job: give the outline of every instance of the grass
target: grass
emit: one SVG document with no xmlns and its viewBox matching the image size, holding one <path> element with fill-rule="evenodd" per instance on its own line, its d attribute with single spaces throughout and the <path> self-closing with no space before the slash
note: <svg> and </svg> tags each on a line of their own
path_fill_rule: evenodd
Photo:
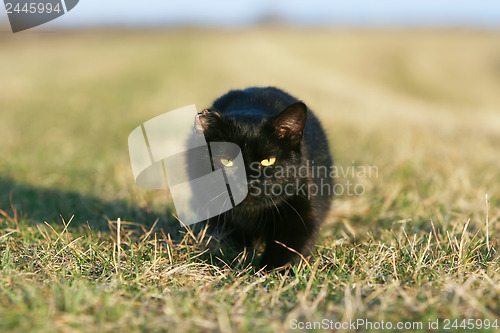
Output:
<svg viewBox="0 0 500 333">
<path fill-rule="evenodd" d="M 198 30 L 49 32 L 1 33 L 0 43 L 0 331 L 18 332 L 39 331 L 178 331 L 265 332 L 290 331 L 297 322 L 366 320 L 417 325 L 407 331 L 428 331 L 429 323 L 438 320 L 442 331 L 446 319 L 459 320 L 451 331 L 459 331 L 462 319 L 499 319 L 500 275 L 498 244 L 500 209 L 500 182 L 498 144 L 500 137 L 500 40 L 497 32 L 471 31 L 358 31 L 289 30 L 276 28 L 235 31 L 204 31 Z M 172 217 L 168 193 L 142 190 L 134 184 L 128 159 L 127 135 L 139 124 L 166 111 L 194 103 L 201 109 L 228 89 L 255 85 L 276 85 L 303 99 L 319 116 L 326 127 L 337 167 L 374 166 L 378 172 L 370 177 L 346 174 L 337 180 L 339 184 L 362 184 L 363 195 L 338 194 L 321 232 L 314 257 L 283 272 L 257 272 L 240 257 L 233 262 L 223 254 L 206 252 L 210 237 L 181 228 Z M 475 331 L 495 332 L 499 329 L 481 327 Z M 358 331 L 374 331 L 365 325 Z"/>
</svg>

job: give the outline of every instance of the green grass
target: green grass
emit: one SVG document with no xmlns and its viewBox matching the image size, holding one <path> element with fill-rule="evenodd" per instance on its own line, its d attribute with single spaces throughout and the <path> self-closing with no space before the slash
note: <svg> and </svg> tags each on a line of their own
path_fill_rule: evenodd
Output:
<svg viewBox="0 0 500 333">
<path fill-rule="evenodd" d="M 500 317 L 500 269 L 498 249 L 500 206 L 500 144 L 500 37 L 498 32 L 460 31 L 360 31 L 290 30 L 278 28 L 234 31 L 169 30 L 165 31 L 106 31 L 0 34 L 0 331 L 26 332 L 35 331 L 168 331 L 275 332 L 291 330 L 294 320 L 310 322 L 326 319 L 341 322 L 362 319 L 378 322 L 420 322 L 424 326 L 407 331 L 426 331 L 430 321 L 439 320 L 442 331 L 445 319 L 496 319 Z M 256 85 L 276 85 L 301 98 L 317 113 L 326 127 L 337 166 L 375 166 L 379 173 L 370 177 L 340 177 L 337 182 L 363 184 L 364 195 L 338 195 L 322 228 L 315 256 L 282 272 L 257 272 L 240 256 L 233 263 L 227 254 L 206 252 L 212 242 L 207 235 L 182 229 L 171 215 L 172 205 L 167 192 L 142 190 L 135 185 L 128 159 L 127 136 L 136 126 L 161 113 L 195 102 L 199 110 L 229 89 Z M 475 331 L 495 332 L 500 330 L 482 328 Z M 489 243 L 485 238 L 487 214 Z M 487 208 L 485 194 L 491 199 Z"/>
</svg>

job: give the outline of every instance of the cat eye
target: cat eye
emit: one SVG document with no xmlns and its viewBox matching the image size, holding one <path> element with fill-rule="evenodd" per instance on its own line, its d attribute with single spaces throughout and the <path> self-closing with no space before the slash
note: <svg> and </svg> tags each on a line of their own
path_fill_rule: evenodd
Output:
<svg viewBox="0 0 500 333">
<path fill-rule="evenodd" d="M 261 163 L 264 166 L 270 166 L 274 164 L 276 162 L 276 158 L 274 157 L 270 157 L 270 158 L 262 160 Z"/>
<path fill-rule="evenodd" d="M 230 167 L 233 166 L 233 160 L 228 159 L 224 158 L 220 158 L 220 161 L 222 165 L 226 167 Z"/>
</svg>

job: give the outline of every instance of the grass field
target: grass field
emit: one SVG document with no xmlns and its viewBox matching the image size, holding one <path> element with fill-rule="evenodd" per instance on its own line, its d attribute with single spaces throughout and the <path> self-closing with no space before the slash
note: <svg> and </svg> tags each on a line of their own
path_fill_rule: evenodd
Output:
<svg viewBox="0 0 500 333">
<path fill-rule="evenodd" d="M 360 319 L 394 325 L 405 323 L 408 331 L 429 331 L 429 323 L 438 321 L 441 332 L 448 318 L 450 331 L 464 331 L 462 319 L 474 319 L 474 331 L 500 331 L 485 324 L 500 318 L 500 268 L 498 251 L 500 230 L 500 32 L 463 31 L 340 31 L 268 29 L 215 31 L 204 30 L 48 32 L 0 33 L 0 332 L 159 331 L 281 332 L 291 330 L 300 324 L 324 319 L 346 323 Z M 218 253 L 205 253 L 208 237 L 185 230 L 168 214 L 172 206 L 167 192 L 141 190 L 134 183 L 128 157 L 127 136 L 136 126 L 161 113 L 195 103 L 199 110 L 230 89 L 257 85 L 277 85 L 304 100 L 320 117 L 328 133 L 336 165 L 345 168 L 372 166 L 379 172 L 368 177 L 344 175 L 336 182 L 357 184 L 363 195 L 336 195 L 329 218 L 322 227 L 314 257 L 283 272 L 260 273 Z M 377 331 L 364 325 L 358 331 Z"/>
</svg>

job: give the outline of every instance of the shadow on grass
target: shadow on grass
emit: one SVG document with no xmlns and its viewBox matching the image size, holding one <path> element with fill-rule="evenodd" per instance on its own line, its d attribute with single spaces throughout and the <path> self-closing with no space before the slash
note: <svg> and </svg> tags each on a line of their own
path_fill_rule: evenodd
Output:
<svg viewBox="0 0 500 333">
<path fill-rule="evenodd" d="M 124 200 L 114 200 L 108 201 L 76 192 L 57 189 L 43 188 L 25 184 L 21 184 L 11 179 L 0 177 L 0 209 L 12 217 L 15 210 L 19 216 L 19 222 L 35 225 L 46 222 L 52 225 L 58 224 L 62 226 L 62 218 L 67 222 L 72 218 L 69 229 L 85 227 L 89 226 L 92 230 L 104 232 L 111 232 L 108 220 L 115 221 L 119 216 L 122 221 L 132 222 L 149 229 L 155 224 L 155 230 L 162 230 L 164 234 L 170 234 L 172 240 L 187 244 L 191 249 L 196 249 L 194 253 L 197 261 L 211 264 L 220 268 L 230 267 L 238 270 L 257 269 L 260 259 L 261 251 L 249 248 L 242 252 L 240 248 L 236 248 L 225 242 L 219 243 L 214 239 L 208 242 L 209 235 L 200 238 L 200 234 L 205 234 L 205 223 L 200 223 L 188 227 L 193 231 L 188 233 L 172 215 L 172 206 L 166 206 L 164 212 L 158 212 L 144 207 L 140 207 Z M 127 229 L 135 229 L 136 225 L 127 225 Z M 126 248 L 127 244 L 122 244 L 122 248 Z M 186 236 L 188 241 L 182 241 Z M 145 234 L 141 230 L 140 235 Z"/>
<path fill-rule="evenodd" d="M 164 212 L 156 212 L 144 207 L 140 207 L 124 200 L 117 200 L 107 201 L 91 196 L 84 195 L 80 193 L 58 189 L 42 188 L 24 184 L 20 184 L 10 179 L 0 177 L 0 208 L 8 213 L 13 213 L 12 205 L 27 223 L 62 223 L 62 217 L 67 223 L 74 214 L 71 226 L 88 225 L 93 229 L 104 231 L 109 230 L 108 220 L 115 220 L 119 217 L 124 221 L 128 221 L 144 225 L 146 227 L 151 227 L 158 218 L 157 228 L 163 228 L 165 233 L 169 232 L 172 236 L 178 235 L 181 228 L 179 224 L 172 216 L 172 206 L 166 206 Z"/>
</svg>

